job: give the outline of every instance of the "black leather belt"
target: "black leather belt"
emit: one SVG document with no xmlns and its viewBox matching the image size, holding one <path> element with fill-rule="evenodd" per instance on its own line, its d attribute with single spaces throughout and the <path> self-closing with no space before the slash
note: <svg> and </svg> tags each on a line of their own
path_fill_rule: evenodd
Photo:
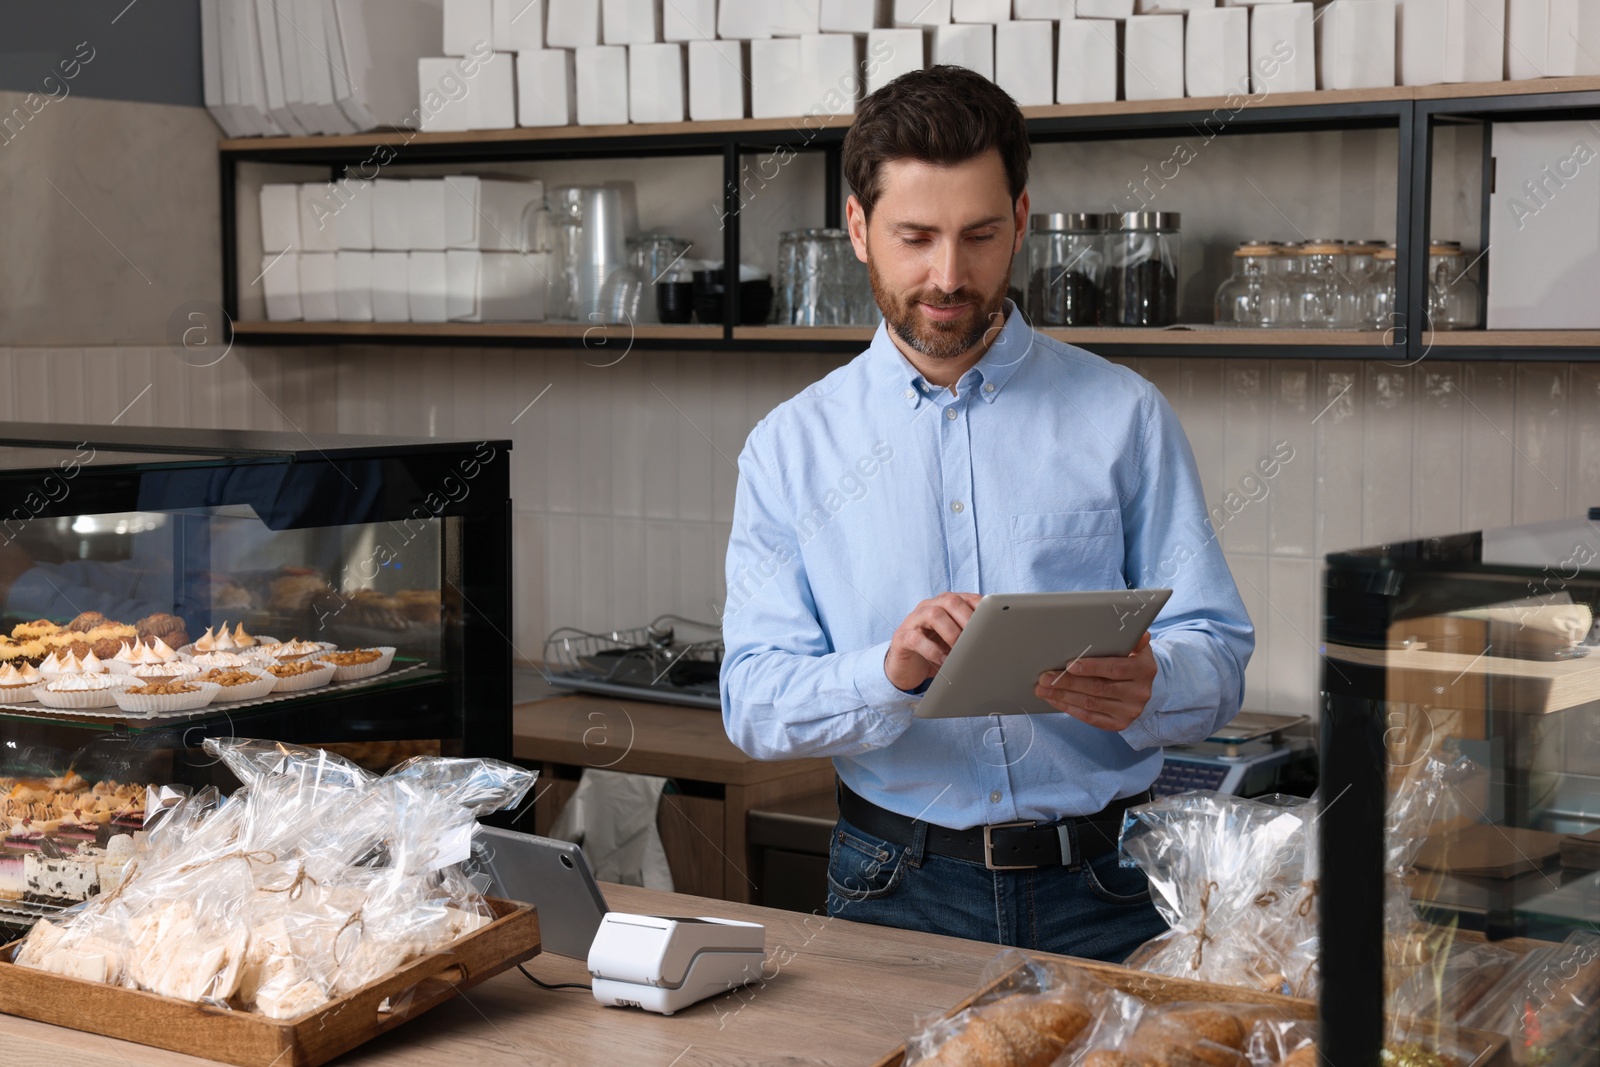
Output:
<svg viewBox="0 0 1600 1067">
<path fill-rule="evenodd" d="M 1078 867 L 1083 862 L 1116 850 L 1126 809 L 1149 801 L 1149 791 L 1115 801 L 1093 815 L 1065 818 L 1045 825 L 1027 822 L 985 825 L 958 831 L 926 823 L 924 846 L 926 852 L 985 865 L 990 870 L 1022 869 L 1049 866 Z M 839 785 L 840 817 L 867 833 L 904 847 L 913 844 L 917 821 L 887 810 L 857 795 L 840 780 Z"/>
</svg>

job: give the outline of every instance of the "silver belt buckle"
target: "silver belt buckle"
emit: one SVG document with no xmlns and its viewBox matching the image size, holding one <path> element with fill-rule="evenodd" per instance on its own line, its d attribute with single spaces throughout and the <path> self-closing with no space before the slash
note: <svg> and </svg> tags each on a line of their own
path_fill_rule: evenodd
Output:
<svg viewBox="0 0 1600 1067">
<path fill-rule="evenodd" d="M 993 850 L 992 831 L 996 829 L 1036 826 L 1035 822 L 1028 820 L 1022 820 L 999 824 L 984 824 L 983 829 L 984 859 L 986 870 L 1009 870 L 1034 869 L 1039 865 L 1031 864 L 1009 865 L 998 865 L 993 860 Z"/>
</svg>

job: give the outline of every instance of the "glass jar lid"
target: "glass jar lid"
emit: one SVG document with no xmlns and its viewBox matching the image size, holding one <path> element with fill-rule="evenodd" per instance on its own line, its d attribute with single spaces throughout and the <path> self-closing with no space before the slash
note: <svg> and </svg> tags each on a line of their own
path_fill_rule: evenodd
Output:
<svg viewBox="0 0 1600 1067">
<path fill-rule="evenodd" d="M 1460 241 L 1435 241 L 1430 245 L 1429 254 L 1436 256 L 1465 256 Z"/>
<path fill-rule="evenodd" d="M 1299 255 L 1337 255 L 1345 253 L 1346 247 L 1341 243 L 1333 241 L 1315 241 L 1306 243 L 1298 247 Z"/>
<path fill-rule="evenodd" d="M 1275 257 L 1279 255 L 1279 249 L 1270 244 L 1263 242 L 1243 242 L 1236 250 L 1233 255 L 1237 258 L 1256 257 L 1266 256 Z"/>
<path fill-rule="evenodd" d="M 1107 216 L 1097 213 L 1055 213 L 1035 214 L 1030 217 L 1030 230 L 1037 232 L 1085 231 L 1101 231 L 1105 229 Z"/>
<path fill-rule="evenodd" d="M 1381 261 L 1392 261 L 1396 259 L 1397 250 L 1392 247 L 1385 246 L 1377 250 L 1374 254 L 1375 259 Z"/>
<path fill-rule="evenodd" d="M 1180 226 L 1180 212 L 1128 212 L 1117 215 L 1107 216 L 1109 229 L 1119 229 L 1125 231 L 1141 231 L 1178 230 Z"/>
</svg>

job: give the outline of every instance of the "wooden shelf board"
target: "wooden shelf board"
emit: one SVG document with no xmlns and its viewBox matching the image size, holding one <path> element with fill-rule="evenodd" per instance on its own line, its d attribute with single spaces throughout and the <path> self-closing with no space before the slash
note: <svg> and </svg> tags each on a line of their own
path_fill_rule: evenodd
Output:
<svg viewBox="0 0 1600 1067">
<path fill-rule="evenodd" d="M 380 339 L 401 335 L 409 337 L 437 337 L 441 339 L 512 338 L 626 339 L 630 337 L 641 339 L 720 340 L 724 333 L 720 326 L 686 325 L 587 326 L 574 323 L 470 323 L 354 322 L 242 321 L 234 324 L 234 332 L 241 334 L 291 336 L 311 334 Z"/>
<path fill-rule="evenodd" d="M 1600 347 L 1600 330 L 1461 330 L 1457 331 L 1435 331 L 1424 333 L 1424 347 L 1531 347 L 1535 348 Z"/>
<path fill-rule="evenodd" d="M 846 129 L 854 118 L 853 114 L 691 122 L 624 124 L 595 126 L 525 127 L 471 131 L 427 133 L 393 129 L 350 135 L 326 136 L 223 138 L 218 143 L 222 152 L 294 151 L 412 145 L 469 147 L 514 142 L 576 141 L 618 138 L 684 137 L 733 134 L 810 133 L 819 129 Z M 1245 105 L 1249 110 L 1300 107 L 1522 95 L 1600 90 L 1600 77 L 1587 76 L 1523 81 L 1272 94 L 1263 100 Z M 1184 98 L 1022 107 L 1025 119 L 1040 120 L 1181 113 L 1222 109 L 1239 100 L 1227 97 Z"/>
<path fill-rule="evenodd" d="M 1074 328 L 1044 328 L 1042 332 L 1053 338 L 1076 345 L 1149 343 L 1170 344 L 1176 346 L 1240 346 L 1249 345 L 1382 347 L 1384 332 L 1275 330 L 1263 329 L 1224 330 L 1220 329 L 1187 330 L 1179 329 L 1078 327 Z"/>
<path fill-rule="evenodd" d="M 1421 649 L 1370 649 L 1328 644 L 1324 652 L 1329 659 L 1370 667 L 1382 667 L 1388 674 L 1389 699 L 1472 712 L 1489 708 L 1525 714 L 1548 714 L 1600 699 L 1600 657 L 1553 661 L 1542 661 Z"/>
<path fill-rule="evenodd" d="M 772 326 L 736 326 L 733 332 L 734 341 L 851 341 L 870 342 L 876 331 L 875 326 L 817 326 L 813 327 L 776 325 Z"/>
</svg>

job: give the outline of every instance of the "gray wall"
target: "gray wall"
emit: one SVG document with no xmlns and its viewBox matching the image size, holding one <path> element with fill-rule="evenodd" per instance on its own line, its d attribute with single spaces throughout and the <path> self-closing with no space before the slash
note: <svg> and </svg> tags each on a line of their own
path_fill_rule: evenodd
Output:
<svg viewBox="0 0 1600 1067">
<path fill-rule="evenodd" d="M 0 7 L 0 90 L 203 107 L 199 0 L 6 0 Z M 61 61 L 92 56 L 63 87 Z"/>
</svg>

